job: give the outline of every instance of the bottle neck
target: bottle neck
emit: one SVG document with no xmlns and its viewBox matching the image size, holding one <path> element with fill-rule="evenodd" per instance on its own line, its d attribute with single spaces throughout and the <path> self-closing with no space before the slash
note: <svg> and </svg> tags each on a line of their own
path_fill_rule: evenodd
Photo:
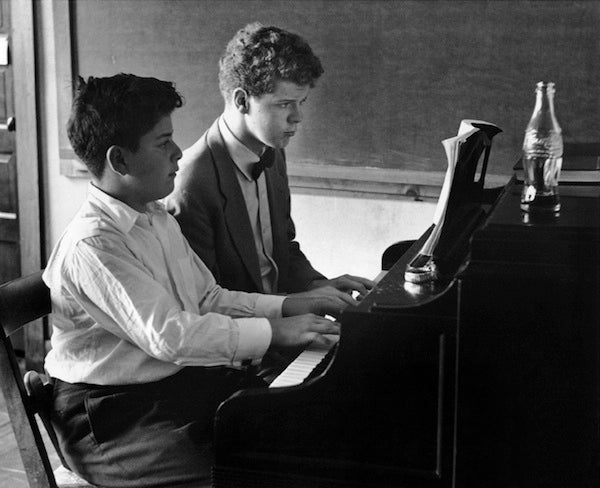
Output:
<svg viewBox="0 0 600 488">
<path fill-rule="evenodd" d="M 560 133 L 561 129 L 556 118 L 554 108 L 554 92 L 555 92 L 553 84 L 539 83 L 536 89 L 536 101 L 532 115 L 526 130 L 539 130 L 552 131 Z"/>
</svg>

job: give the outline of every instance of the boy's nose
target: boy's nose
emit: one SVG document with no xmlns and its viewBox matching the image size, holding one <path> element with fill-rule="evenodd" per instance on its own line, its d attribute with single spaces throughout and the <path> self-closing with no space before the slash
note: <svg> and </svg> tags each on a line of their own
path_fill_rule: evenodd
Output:
<svg viewBox="0 0 600 488">
<path fill-rule="evenodd" d="M 179 146 L 174 142 L 173 144 L 174 146 L 174 155 L 173 157 L 177 160 L 181 159 L 182 156 L 182 152 Z"/>
<path fill-rule="evenodd" d="M 303 119 L 303 114 L 300 108 L 296 106 L 292 111 L 290 115 L 290 121 L 294 123 L 300 123 Z"/>
</svg>

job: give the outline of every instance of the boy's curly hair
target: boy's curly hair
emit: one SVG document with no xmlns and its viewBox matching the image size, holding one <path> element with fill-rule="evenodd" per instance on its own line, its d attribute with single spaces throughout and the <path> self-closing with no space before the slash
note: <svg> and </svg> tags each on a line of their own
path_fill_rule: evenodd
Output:
<svg viewBox="0 0 600 488">
<path fill-rule="evenodd" d="M 228 44 L 219 62 L 219 87 L 226 101 L 235 88 L 242 88 L 251 96 L 260 96 L 274 91 L 276 82 L 280 80 L 293 82 L 299 85 L 308 85 L 312 87 L 324 71 L 318 58 L 307 43 L 300 36 L 273 26 L 266 27 L 256 21 L 248 25 L 238 31 Z"/>
<path fill-rule="evenodd" d="M 67 126 L 67 135 L 76 154 L 86 165 L 93 176 L 100 178 L 104 171 L 107 150 L 113 145 L 118 145 L 137 152 L 141 137 L 152 129 L 161 118 L 172 113 L 174 109 L 182 106 L 183 100 L 180 94 L 176 91 L 173 83 L 152 78 L 145 78 L 130 74 L 121 73 L 114 76 L 101 78 L 89 77 L 86 81 L 78 77 L 71 113 Z"/>
</svg>

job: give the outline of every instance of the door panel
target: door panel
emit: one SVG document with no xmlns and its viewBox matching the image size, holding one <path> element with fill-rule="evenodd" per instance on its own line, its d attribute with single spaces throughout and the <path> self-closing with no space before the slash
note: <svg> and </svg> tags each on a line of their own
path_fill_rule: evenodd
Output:
<svg viewBox="0 0 600 488">
<path fill-rule="evenodd" d="M 20 275 L 19 229 L 18 214 L 17 173 L 15 149 L 15 139 L 14 132 L 8 130 L 7 124 L 8 118 L 14 115 L 12 67 L 8 56 L 9 61 L 7 65 L 0 65 L 0 284 Z M 0 36 L 8 38 L 10 31 L 10 9 L 8 0 L 1 0 L 0 5 Z"/>
<path fill-rule="evenodd" d="M 8 65 L 0 64 L 0 284 L 17 277 L 21 275 L 20 256 L 20 246 L 17 177 L 17 163 L 15 149 L 15 132 L 8 129 L 8 118 L 14 116 L 13 83 L 13 72 L 10 57 L 7 55 Z M 10 39 L 10 3 L 6 0 L 0 0 L 0 37 Z M 22 335 L 12 337 L 15 347 L 22 350 L 24 341 Z M 1 55 L 7 53 L 0 53 L 0 60 L 4 57 Z M 3 43 L 0 41 L 0 50 Z M 32 188 L 32 192 L 38 190 Z"/>
</svg>

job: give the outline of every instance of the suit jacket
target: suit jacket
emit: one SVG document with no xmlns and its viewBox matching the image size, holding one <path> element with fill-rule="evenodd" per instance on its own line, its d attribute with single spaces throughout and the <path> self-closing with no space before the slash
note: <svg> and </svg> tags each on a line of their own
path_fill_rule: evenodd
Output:
<svg viewBox="0 0 600 488">
<path fill-rule="evenodd" d="M 164 200 L 168 210 L 175 216 L 191 246 L 213 273 L 218 283 L 225 288 L 250 292 L 264 292 L 261 280 L 257 252 L 245 202 L 237 179 L 235 165 L 228 152 L 216 120 L 208 131 L 193 145 L 185 151 L 179 165 L 180 169 L 175 181 L 175 190 Z M 272 167 L 265 170 L 273 238 L 273 258 L 278 267 L 278 293 L 289 293 L 305 290 L 310 282 L 325 277 L 312 267 L 295 240 L 295 227 L 290 214 L 290 195 L 284 154 L 282 150 L 275 150 L 275 161 Z"/>
</svg>

